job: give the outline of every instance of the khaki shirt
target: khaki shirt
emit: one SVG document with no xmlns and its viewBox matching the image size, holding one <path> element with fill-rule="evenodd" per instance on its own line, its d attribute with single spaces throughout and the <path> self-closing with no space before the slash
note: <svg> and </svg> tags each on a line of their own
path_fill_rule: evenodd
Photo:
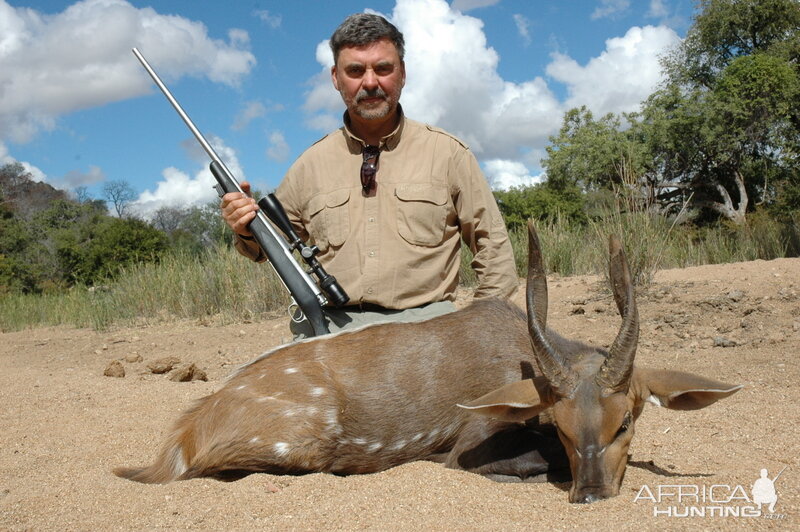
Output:
<svg viewBox="0 0 800 532">
<path fill-rule="evenodd" d="M 512 250 L 504 223 L 494 198 L 474 156 L 464 144 L 445 131 L 402 117 L 397 129 L 381 141 L 375 190 L 369 198 L 362 191 L 360 180 L 363 141 L 355 137 L 346 126 L 328 135 L 310 147 L 291 167 L 276 192 L 298 234 L 303 240 L 319 247 L 318 259 L 328 273 L 334 276 L 350 297 L 349 305 L 368 303 L 391 309 L 411 308 L 437 301 L 454 300 L 460 262 L 460 237 L 474 253 L 472 265 L 480 282 L 474 297 L 509 296 L 516 290 L 518 282 Z M 266 258 L 255 242 L 237 239 L 237 250 L 255 260 Z"/>
</svg>

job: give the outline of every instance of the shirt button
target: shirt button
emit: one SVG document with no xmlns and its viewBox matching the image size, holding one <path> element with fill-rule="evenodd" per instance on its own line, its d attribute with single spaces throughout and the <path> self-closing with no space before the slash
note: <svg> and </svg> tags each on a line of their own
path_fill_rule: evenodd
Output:
<svg viewBox="0 0 800 532">
<path fill-rule="evenodd" d="M 368 221 L 371 222 L 375 222 L 375 218 L 373 217 L 369 217 Z"/>
<path fill-rule="evenodd" d="M 371 257 L 374 257 L 375 256 L 375 252 L 373 251 L 371 251 L 367 254 Z"/>
<path fill-rule="evenodd" d="M 372 294 L 373 292 L 373 288 L 368 288 L 367 291 L 368 294 Z"/>
</svg>

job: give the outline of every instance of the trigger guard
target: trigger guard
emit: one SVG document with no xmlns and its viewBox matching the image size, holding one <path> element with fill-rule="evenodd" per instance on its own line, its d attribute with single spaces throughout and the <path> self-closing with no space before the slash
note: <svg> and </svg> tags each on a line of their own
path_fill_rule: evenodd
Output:
<svg viewBox="0 0 800 532">
<path fill-rule="evenodd" d="M 305 316 L 297 303 L 293 301 L 287 308 L 287 311 L 289 315 L 291 320 L 295 323 L 300 323 L 306 320 L 306 316 Z"/>
</svg>

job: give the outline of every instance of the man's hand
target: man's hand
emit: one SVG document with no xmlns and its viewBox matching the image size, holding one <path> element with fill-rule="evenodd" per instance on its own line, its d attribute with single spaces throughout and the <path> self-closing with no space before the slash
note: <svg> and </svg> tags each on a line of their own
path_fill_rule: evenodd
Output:
<svg viewBox="0 0 800 532">
<path fill-rule="evenodd" d="M 253 236 L 247 227 L 250 222 L 255 218 L 256 212 L 259 208 L 256 202 L 250 195 L 250 184 L 246 181 L 242 181 L 240 185 L 245 194 L 237 192 L 227 193 L 222 197 L 221 204 L 222 217 L 230 228 L 236 233 L 242 236 Z"/>
</svg>

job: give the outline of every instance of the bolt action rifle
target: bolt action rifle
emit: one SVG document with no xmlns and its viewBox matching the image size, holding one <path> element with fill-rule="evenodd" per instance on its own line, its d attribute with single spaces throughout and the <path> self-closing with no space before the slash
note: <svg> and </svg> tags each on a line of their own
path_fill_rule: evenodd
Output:
<svg viewBox="0 0 800 532">
<path fill-rule="evenodd" d="M 316 257 L 319 251 L 318 247 L 306 245 L 295 232 L 282 206 L 273 194 L 269 194 L 258 201 L 259 208 L 248 227 L 280 279 L 291 295 L 296 305 L 301 310 L 301 315 L 291 317 L 297 321 L 308 319 L 315 335 L 325 334 L 329 331 L 322 306 L 330 302 L 339 307 L 350 299 L 333 276 L 326 273 Z M 180 116 L 211 159 L 210 169 L 217 182 L 216 189 L 220 197 L 229 192 L 243 192 L 241 186 L 197 128 L 137 48 L 132 48 L 134 54 Z M 296 249 L 309 267 L 308 271 L 303 269 L 292 254 Z M 279 234 L 267 218 L 285 234 L 286 239 Z M 312 272 L 319 279 L 319 285 L 311 276 Z"/>
</svg>

